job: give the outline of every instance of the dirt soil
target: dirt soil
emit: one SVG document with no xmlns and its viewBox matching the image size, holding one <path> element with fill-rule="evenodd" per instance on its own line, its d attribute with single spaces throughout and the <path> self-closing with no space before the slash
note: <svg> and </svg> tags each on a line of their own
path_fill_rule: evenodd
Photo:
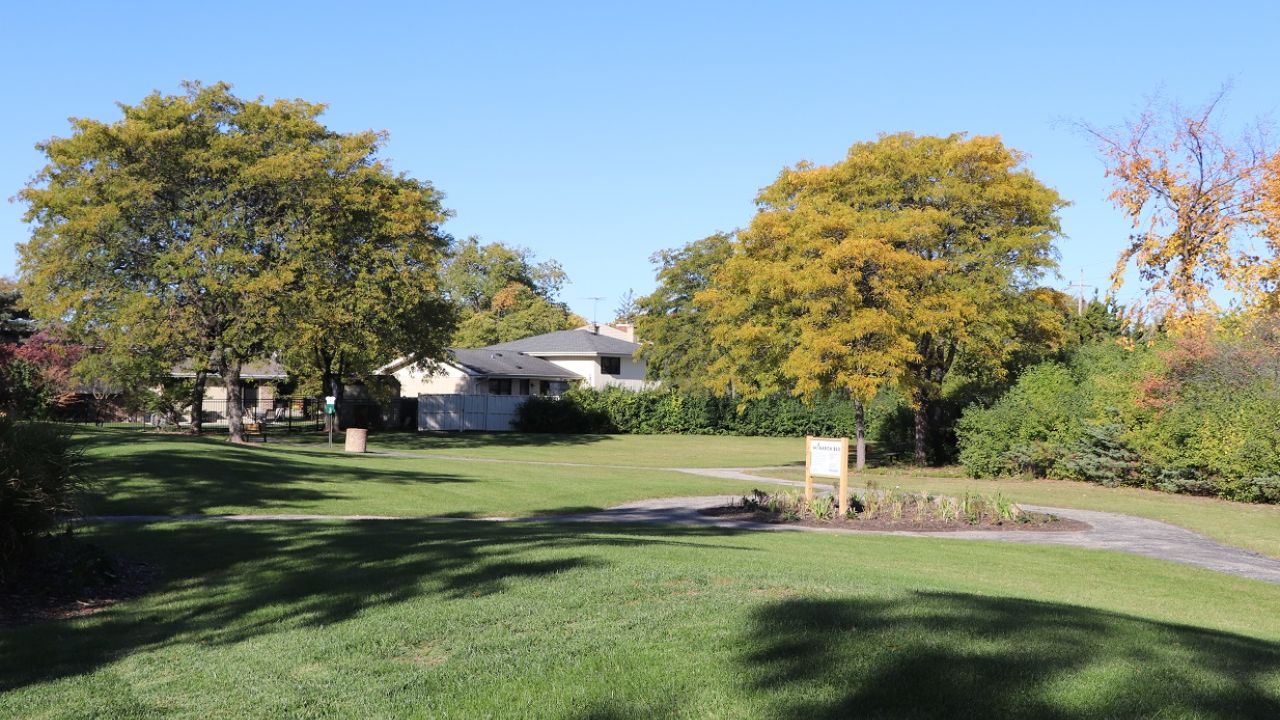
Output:
<svg viewBox="0 0 1280 720">
<path fill-rule="evenodd" d="M 11 569 L 0 585 L 0 628 L 13 627 L 47 621 L 68 619 L 97 613 L 121 601 L 140 596 L 147 592 L 154 582 L 155 572 L 145 564 L 109 556 L 95 546 L 85 543 L 68 543 L 58 538 L 47 551 L 20 567 Z"/>
<path fill-rule="evenodd" d="M 750 511 L 738 506 L 723 506 L 699 511 L 705 515 L 725 519 L 769 523 L 797 525 L 808 527 L 837 528 L 856 530 L 928 532 L 989 531 L 1072 532 L 1088 530 L 1092 527 L 1084 522 L 1038 513 L 1029 513 L 1029 522 L 1022 522 L 1005 520 L 993 522 L 987 521 L 977 524 L 965 522 L 946 522 L 935 519 L 920 521 L 911 520 L 867 519 L 860 518 L 823 520 L 807 517 L 797 520 L 785 520 L 781 514 L 762 511 Z"/>
</svg>

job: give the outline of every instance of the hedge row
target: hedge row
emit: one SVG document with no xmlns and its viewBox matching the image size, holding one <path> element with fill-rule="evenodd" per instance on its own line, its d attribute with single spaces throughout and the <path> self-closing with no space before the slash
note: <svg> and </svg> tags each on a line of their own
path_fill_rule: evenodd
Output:
<svg viewBox="0 0 1280 720">
<path fill-rule="evenodd" d="M 796 398 L 783 396 L 747 401 L 705 394 L 686 394 L 662 390 L 636 392 L 617 388 L 603 390 L 573 389 L 558 398 L 533 396 L 518 408 L 514 427 L 524 432 L 661 434 L 714 434 L 793 437 L 802 435 L 853 436 L 855 429 L 854 406 L 848 399 L 833 397 L 807 404 Z"/>
</svg>

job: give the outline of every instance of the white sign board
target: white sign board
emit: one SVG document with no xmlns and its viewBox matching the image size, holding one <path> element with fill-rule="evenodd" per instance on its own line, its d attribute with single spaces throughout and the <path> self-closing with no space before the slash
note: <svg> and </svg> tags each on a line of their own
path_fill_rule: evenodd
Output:
<svg viewBox="0 0 1280 720">
<path fill-rule="evenodd" d="M 839 439 L 809 438 L 809 475 L 818 477 L 840 478 L 847 466 L 847 457 L 845 447 Z"/>
</svg>

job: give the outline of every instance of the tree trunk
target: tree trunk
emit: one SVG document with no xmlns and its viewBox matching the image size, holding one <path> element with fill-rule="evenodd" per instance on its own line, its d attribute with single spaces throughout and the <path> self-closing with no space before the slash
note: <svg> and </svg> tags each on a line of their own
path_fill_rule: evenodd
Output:
<svg viewBox="0 0 1280 720">
<path fill-rule="evenodd" d="M 859 400 L 855 402 L 856 447 L 856 462 L 855 467 L 856 471 L 861 472 L 865 469 L 866 450 L 865 443 L 865 407 L 863 402 Z"/>
<path fill-rule="evenodd" d="M 914 394 L 914 405 L 913 409 L 914 419 L 914 461 L 917 466 L 924 466 L 928 464 L 928 426 L 929 402 L 923 390 L 917 390 Z"/>
<path fill-rule="evenodd" d="M 206 388 L 207 376 L 205 370 L 197 370 L 190 405 L 190 433 L 200 436 L 203 428 L 203 402 Z"/>
<path fill-rule="evenodd" d="M 246 443 L 243 421 L 243 397 L 240 385 L 241 363 L 237 358 L 229 361 L 224 361 L 221 372 L 226 392 L 226 411 L 228 422 L 228 441 L 235 443 Z"/>
</svg>

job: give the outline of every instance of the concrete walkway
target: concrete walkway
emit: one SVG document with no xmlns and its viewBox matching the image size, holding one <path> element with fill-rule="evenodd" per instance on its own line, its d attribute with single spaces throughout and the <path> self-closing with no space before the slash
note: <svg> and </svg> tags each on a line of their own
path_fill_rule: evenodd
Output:
<svg viewBox="0 0 1280 720">
<path fill-rule="evenodd" d="M 700 509 L 723 506 L 739 496 L 709 496 L 638 501 L 595 513 L 555 517 L 560 521 L 693 524 L 753 530 L 819 532 L 843 534 L 880 534 L 941 539 L 959 539 L 1067 546 L 1124 552 L 1208 569 L 1228 574 L 1280 584 L 1280 561 L 1242 549 L 1220 544 L 1194 532 L 1167 523 L 1115 513 L 1029 505 L 1019 505 L 1025 509 L 1083 522 L 1090 526 L 1088 530 L 1062 532 L 981 530 L 936 532 L 892 531 L 869 531 L 728 520 L 699 514 Z"/>
</svg>

